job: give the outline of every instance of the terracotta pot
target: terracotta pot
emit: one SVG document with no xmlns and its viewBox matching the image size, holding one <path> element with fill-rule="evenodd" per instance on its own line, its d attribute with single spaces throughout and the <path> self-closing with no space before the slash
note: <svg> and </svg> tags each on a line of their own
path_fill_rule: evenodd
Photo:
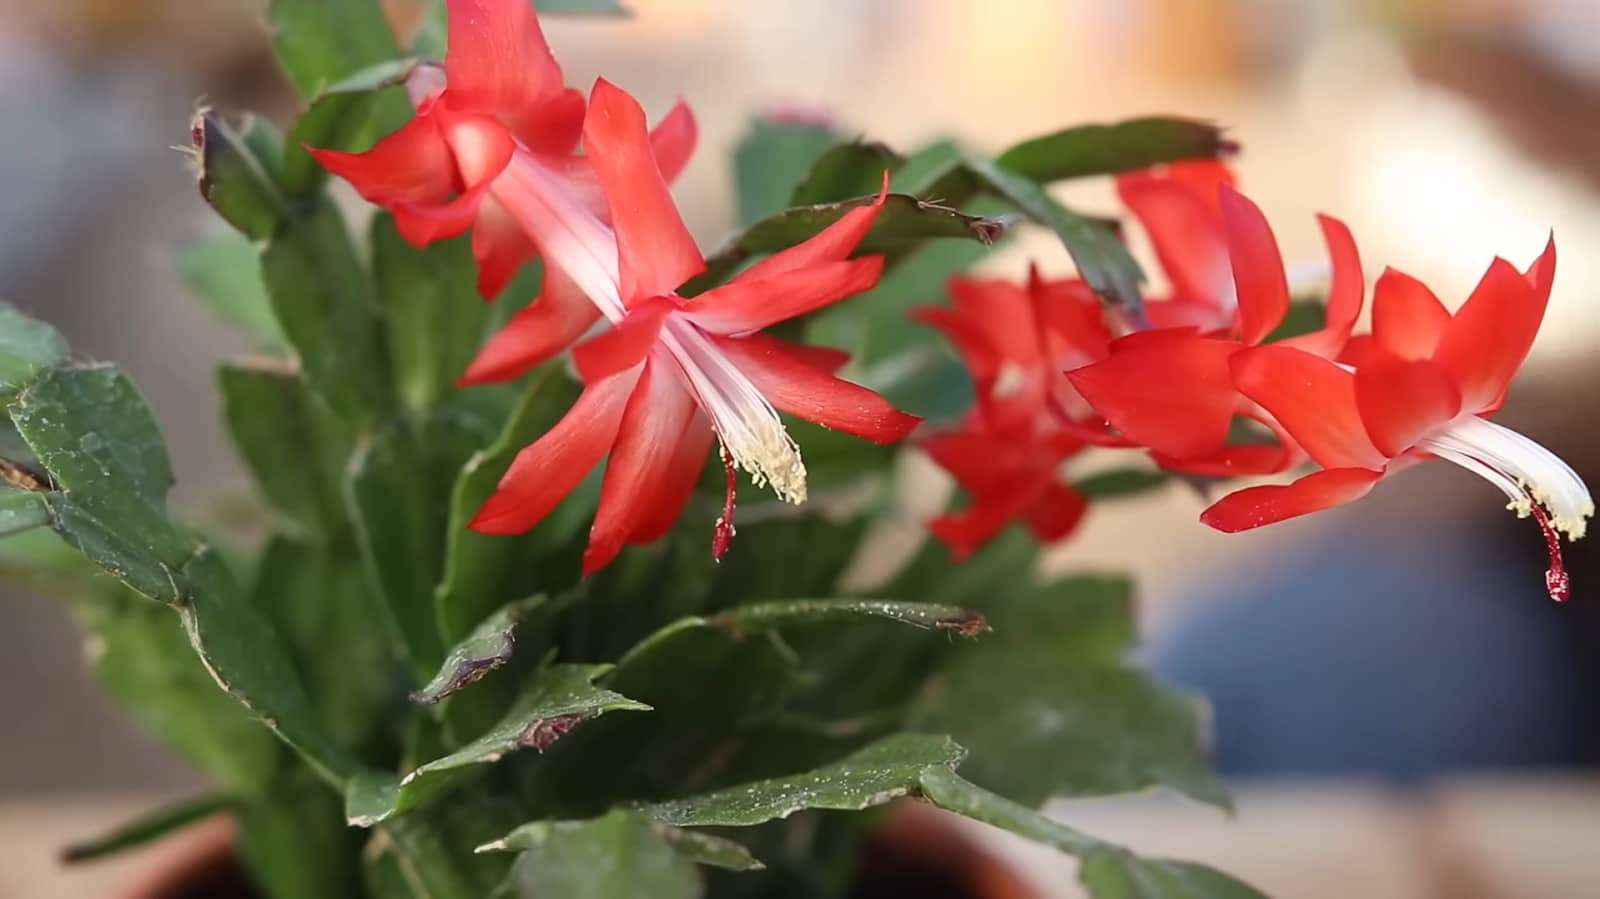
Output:
<svg viewBox="0 0 1600 899">
<path fill-rule="evenodd" d="M 1043 895 L 1005 863 L 984 849 L 967 829 L 954 822 L 948 814 L 919 802 L 905 801 L 892 807 L 883 827 L 870 841 L 860 880 L 850 899 L 893 899 L 912 895 L 923 899 L 1044 899 Z M 148 877 L 117 894 L 115 899 L 257 899 L 233 851 L 234 829 L 226 819 L 216 819 L 165 841 Z"/>
<path fill-rule="evenodd" d="M 1046 899 L 1036 886 L 1021 876 L 1015 868 L 986 849 L 951 815 L 919 801 L 905 800 L 892 806 L 883 827 L 870 841 L 860 880 L 851 899 L 895 899 L 902 896 L 916 896 L 920 899 Z"/>
<path fill-rule="evenodd" d="M 234 852 L 234 828 L 231 819 L 218 817 L 173 836 L 151 852 L 152 862 L 146 875 L 115 895 L 115 899 L 257 899 L 257 895 L 251 886 Z"/>
</svg>

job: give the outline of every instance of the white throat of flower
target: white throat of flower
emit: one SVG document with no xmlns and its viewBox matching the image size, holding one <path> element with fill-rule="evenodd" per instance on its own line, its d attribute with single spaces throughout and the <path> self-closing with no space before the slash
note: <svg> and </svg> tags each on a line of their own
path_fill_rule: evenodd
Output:
<svg viewBox="0 0 1600 899">
<path fill-rule="evenodd" d="M 712 422 L 726 453 L 738 467 L 749 473 L 757 487 L 769 484 L 781 499 L 796 504 L 804 502 L 807 495 L 806 470 L 797 444 L 787 432 L 776 410 L 753 382 L 693 324 L 669 314 L 660 334 L 661 343 L 673 356 Z"/>
<path fill-rule="evenodd" d="M 1573 540 L 1581 539 L 1586 532 L 1587 520 L 1595 514 L 1595 505 L 1584 482 L 1563 460 L 1539 444 L 1515 431 L 1473 415 L 1466 415 L 1418 441 L 1417 447 L 1473 471 L 1499 487 L 1509 499 L 1508 507 L 1521 518 L 1536 514 L 1535 503 L 1546 512 L 1551 526 Z"/>
</svg>

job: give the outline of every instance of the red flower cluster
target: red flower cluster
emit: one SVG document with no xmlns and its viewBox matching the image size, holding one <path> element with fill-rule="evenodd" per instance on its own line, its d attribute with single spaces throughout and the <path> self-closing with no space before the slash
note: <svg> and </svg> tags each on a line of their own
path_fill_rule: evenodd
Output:
<svg viewBox="0 0 1600 899">
<path fill-rule="evenodd" d="M 1351 336 L 1366 292 L 1359 257 L 1349 230 L 1334 218 L 1319 218 L 1331 258 L 1331 280 L 1322 329 L 1273 341 L 1290 305 L 1290 287 L 1277 243 L 1260 209 L 1234 189 L 1232 177 L 1220 163 L 1187 163 L 1119 177 L 1119 195 L 1147 232 L 1174 293 L 1149 302 L 1144 322 L 1086 314 L 1086 287 L 1075 281 L 1026 286 L 953 281 L 956 310 L 923 310 L 918 316 L 944 330 L 967 363 L 978 390 L 978 410 L 957 431 L 924 439 L 923 446 L 973 498 L 967 510 L 932 521 L 932 531 L 963 555 L 1019 515 L 1042 540 L 1065 536 L 1084 512 L 1084 500 L 1056 480 L 1060 462 L 1088 443 L 1137 445 L 1168 470 L 1211 476 L 1278 473 L 1308 458 L 1321 469 L 1285 486 L 1250 487 L 1225 496 L 1202 513 L 1202 521 L 1222 531 L 1243 531 L 1363 497 L 1379 478 L 1423 459 L 1443 457 L 1486 478 L 1507 494 L 1512 509 L 1539 521 L 1551 551 L 1548 590 L 1559 601 L 1570 593 L 1556 534 L 1580 539 L 1595 508 L 1585 485 L 1564 462 L 1526 437 L 1489 422 L 1532 345 L 1550 295 L 1555 265 L 1554 241 L 1525 272 L 1498 258 L 1455 316 L 1417 280 L 1390 269 L 1376 282 L 1371 335 Z M 1272 443 L 1231 443 L 1230 436 L 1240 418 L 1265 427 Z"/>
</svg>

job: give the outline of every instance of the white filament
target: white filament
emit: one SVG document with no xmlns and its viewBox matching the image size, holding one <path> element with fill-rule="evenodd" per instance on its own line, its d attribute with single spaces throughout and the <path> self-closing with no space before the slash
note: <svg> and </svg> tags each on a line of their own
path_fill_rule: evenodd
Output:
<svg viewBox="0 0 1600 899">
<path fill-rule="evenodd" d="M 776 410 L 751 380 L 707 338 L 700 329 L 688 321 L 669 315 L 661 330 L 660 342 L 672 355 L 714 425 L 720 441 L 737 466 L 750 474 L 757 487 L 769 484 L 781 499 L 797 504 L 804 502 L 807 494 L 806 471 L 798 446 L 787 432 Z"/>
<path fill-rule="evenodd" d="M 1508 508 L 1524 518 L 1532 513 L 1532 504 L 1537 503 L 1548 511 L 1553 527 L 1573 541 L 1584 537 L 1588 518 L 1594 515 L 1595 505 L 1584 482 L 1563 460 L 1539 444 L 1517 432 L 1476 416 L 1467 415 L 1426 436 L 1417 443 L 1418 448 L 1460 465 L 1488 480 L 1503 491 L 1509 499 Z"/>
</svg>

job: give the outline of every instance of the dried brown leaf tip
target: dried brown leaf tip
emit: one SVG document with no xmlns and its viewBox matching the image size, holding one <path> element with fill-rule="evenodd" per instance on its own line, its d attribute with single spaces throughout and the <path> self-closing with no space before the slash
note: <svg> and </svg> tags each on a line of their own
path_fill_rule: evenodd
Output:
<svg viewBox="0 0 1600 899">
<path fill-rule="evenodd" d="M 518 738 L 518 744 L 531 747 L 542 753 L 589 717 L 581 714 L 566 714 L 538 720 L 529 725 Z"/>
<path fill-rule="evenodd" d="M 963 637 L 972 638 L 991 630 L 986 618 L 980 613 L 972 610 L 964 610 L 960 615 L 939 620 L 934 625 L 936 629 L 953 632 Z"/>
<path fill-rule="evenodd" d="M 37 492 L 47 492 L 50 488 L 38 475 L 23 466 L 8 460 L 0 459 L 0 482 L 16 488 Z"/>
</svg>

